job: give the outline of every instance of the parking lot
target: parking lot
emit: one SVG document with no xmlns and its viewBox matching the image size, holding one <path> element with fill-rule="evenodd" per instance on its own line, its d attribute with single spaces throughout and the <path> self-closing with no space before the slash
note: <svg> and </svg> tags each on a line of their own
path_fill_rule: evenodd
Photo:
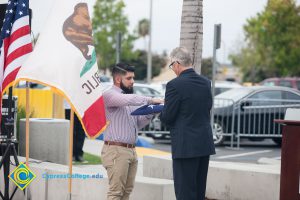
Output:
<svg viewBox="0 0 300 200">
<path fill-rule="evenodd" d="M 241 145 L 239 149 L 235 148 L 230 148 L 230 143 L 225 143 L 225 145 L 219 146 L 216 147 L 216 155 L 211 156 L 211 160 L 218 161 L 234 162 L 255 163 L 259 163 L 259 158 L 267 158 L 271 159 L 280 160 L 281 158 L 281 148 L 276 145 L 271 139 L 267 139 L 263 141 L 257 142 L 250 141 L 246 139 L 241 139 Z M 156 141 L 152 148 L 156 149 L 171 152 L 171 146 L 170 141 L 166 141 L 160 140 L 162 141 Z"/>
</svg>

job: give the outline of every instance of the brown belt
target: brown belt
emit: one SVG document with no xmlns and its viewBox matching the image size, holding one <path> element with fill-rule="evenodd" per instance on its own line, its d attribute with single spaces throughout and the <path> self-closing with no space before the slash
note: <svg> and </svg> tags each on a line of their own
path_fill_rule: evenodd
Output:
<svg viewBox="0 0 300 200">
<path fill-rule="evenodd" d="M 130 148 L 135 148 L 135 145 L 134 144 L 130 144 L 118 142 L 110 141 L 104 141 L 104 144 L 109 145 L 113 145 L 125 147 Z"/>
</svg>

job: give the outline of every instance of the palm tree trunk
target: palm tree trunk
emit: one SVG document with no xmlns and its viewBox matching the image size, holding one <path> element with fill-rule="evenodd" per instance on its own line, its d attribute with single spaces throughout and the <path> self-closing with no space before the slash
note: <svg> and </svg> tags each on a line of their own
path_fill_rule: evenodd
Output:
<svg viewBox="0 0 300 200">
<path fill-rule="evenodd" d="M 193 67 L 194 67 L 196 72 L 200 74 L 201 72 L 202 47 L 203 33 L 203 0 L 183 0 L 182 14 L 181 21 L 180 46 L 183 46 L 187 48 L 192 54 L 193 63 Z"/>
</svg>

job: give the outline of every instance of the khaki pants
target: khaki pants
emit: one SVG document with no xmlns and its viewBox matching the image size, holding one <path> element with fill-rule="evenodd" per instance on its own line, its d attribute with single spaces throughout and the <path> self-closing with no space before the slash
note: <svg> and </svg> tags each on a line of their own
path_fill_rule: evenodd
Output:
<svg viewBox="0 0 300 200">
<path fill-rule="evenodd" d="M 129 148 L 113 145 L 104 145 L 101 154 L 102 161 L 103 165 L 107 171 L 109 182 L 109 190 L 107 194 L 107 200 L 128 200 L 129 196 L 133 189 L 137 170 L 138 162 L 137 156 L 135 148 Z"/>
</svg>

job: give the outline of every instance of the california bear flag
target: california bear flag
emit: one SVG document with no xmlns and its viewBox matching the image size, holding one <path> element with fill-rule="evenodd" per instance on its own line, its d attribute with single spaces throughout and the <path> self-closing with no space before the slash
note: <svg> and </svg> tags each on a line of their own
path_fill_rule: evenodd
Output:
<svg viewBox="0 0 300 200">
<path fill-rule="evenodd" d="M 27 80 L 48 85 L 61 94 L 69 101 L 81 121 L 87 135 L 91 138 L 97 137 L 104 129 L 106 125 L 106 120 L 103 100 L 102 95 L 103 88 L 100 81 L 92 35 L 92 27 L 87 4 L 81 1 L 75 0 L 69 0 L 67 1 L 57 1 L 49 17 L 44 29 L 41 33 L 33 52 L 23 65 L 17 75 L 17 79 Z"/>
</svg>

